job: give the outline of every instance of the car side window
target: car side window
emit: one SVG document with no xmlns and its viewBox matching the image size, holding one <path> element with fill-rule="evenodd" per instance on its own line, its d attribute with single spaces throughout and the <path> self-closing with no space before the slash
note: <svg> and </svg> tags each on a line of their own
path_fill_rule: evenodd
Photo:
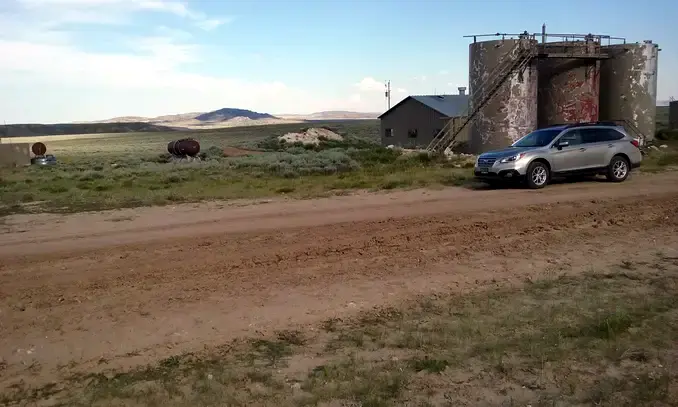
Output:
<svg viewBox="0 0 678 407">
<path fill-rule="evenodd" d="M 608 141 L 608 134 L 607 129 L 602 129 L 591 128 L 587 129 L 581 129 L 582 137 L 582 141 L 584 144 L 588 144 Z"/>
<path fill-rule="evenodd" d="M 614 141 L 621 140 L 624 136 L 622 133 L 616 130 L 612 129 L 602 129 L 600 130 L 603 140 L 600 141 Z"/>
<path fill-rule="evenodd" d="M 568 142 L 569 146 L 577 145 L 582 143 L 582 138 L 579 130 L 572 130 L 560 136 L 559 142 Z"/>
</svg>

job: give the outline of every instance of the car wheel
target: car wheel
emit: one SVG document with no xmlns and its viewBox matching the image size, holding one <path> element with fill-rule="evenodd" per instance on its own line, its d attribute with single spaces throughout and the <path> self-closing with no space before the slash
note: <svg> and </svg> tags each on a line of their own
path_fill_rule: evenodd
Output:
<svg viewBox="0 0 678 407">
<path fill-rule="evenodd" d="M 630 171 L 630 167 L 628 161 L 624 157 L 620 156 L 613 157 L 608 166 L 607 172 L 606 176 L 609 181 L 616 182 L 621 182 L 625 180 L 629 175 Z"/>
<path fill-rule="evenodd" d="M 548 166 L 542 162 L 532 162 L 528 167 L 526 175 L 526 182 L 527 186 L 531 189 L 539 189 L 545 187 L 548 183 L 550 176 L 550 172 Z"/>
</svg>

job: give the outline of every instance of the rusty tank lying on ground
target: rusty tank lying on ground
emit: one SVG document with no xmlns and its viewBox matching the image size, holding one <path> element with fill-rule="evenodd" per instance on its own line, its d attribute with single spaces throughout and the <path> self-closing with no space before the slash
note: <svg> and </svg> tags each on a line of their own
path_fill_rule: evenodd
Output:
<svg viewBox="0 0 678 407">
<path fill-rule="evenodd" d="M 189 157 L 193 157 L 198 155 L 200 151 L 200 145 L 198 141 L 194 139 L 186 138 L 188 139 L 182 139 L 170 142 L 167 147 L 167 151 L 174 156 L 178 156 L 183 157 L 187 156 Z"/>
</svg>

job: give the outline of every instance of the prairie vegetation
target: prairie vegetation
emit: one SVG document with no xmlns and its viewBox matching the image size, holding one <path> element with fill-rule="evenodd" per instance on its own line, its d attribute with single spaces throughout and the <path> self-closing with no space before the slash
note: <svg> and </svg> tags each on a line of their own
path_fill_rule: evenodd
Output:
<svg viewBox="0 0 678 407">
<path fill-rule="evenodd" d="M 58 156 L 59 164 L 54 167 L 34 167 L 3 171 L 0 176 L 0 202 L 5 213 L 49 211 L 62 212 L 106 209 L 219 199 L 254 198 L 283 195 L 303 198 L 345 193 L 350 190 L 361 189 L 371 190 L 461 184 L 470 178 L 469 163 L 436 161 L 424 154 L 404 155 L 398 151 L 382 148 L 378 143 L 378 123 L 373 120 L 329 124 L 333 130 L 344 136 L 344 141 L 326 141 L 317 146 L 303 146 L 280 143 L 276 137 L 300 129 L 300 125 L 278 125 L 227 129 L 209 131 L 158 133 L 135 133 L 107 136 L 91 135 L 63 140 L 43 138 L 49 152 Z M 166 150 L 167 142 L 189 136 L 201 141 L 201 162 L 173 162 Z M 228 147 L 252 150 L 252 155 L 236 157 L 223 157 L 223 150 Z"/>
<path fill-rule="evenodd" d="M 376 190 L 419 187 L 435 187 L 470 184 L 472 176 L 473 159 L 441 160 L 422 154 L 404 154 L 400 151 L 379 146 L 379 123 L 373 119 L 339 122 L 270 125 L 210 130 L 109 134 L 68 135 L 41 137 L 13 138 L 12 142 L 45 142 L 49 153 L 57 156 L 59 163 L 56 167 L 35 167 L 0 170 L 0 214 L 45 212 L 69 212 L 215 200 L 280 196 L 307 198 L 348 193 L 357 190 Z M 678 145 L 666 129 L 658 132 L 658 144 L 667 143 L 668 147 L 651 149 L 643 164 L 641 171 L 658 172 L 678 164 Z M 277 137 L 290 132 L 296 132 L 306 126 L 326 126 L 344 137 L 342 141 L 326 140 L 315 146 L 281 143 Z M 201 141 L 201 162 L 174 162 L 166 151 L 168 141 L 191 137 Z M 238 156 L 224 156 L 224 149 L 238 149 Z"/>
</svg>

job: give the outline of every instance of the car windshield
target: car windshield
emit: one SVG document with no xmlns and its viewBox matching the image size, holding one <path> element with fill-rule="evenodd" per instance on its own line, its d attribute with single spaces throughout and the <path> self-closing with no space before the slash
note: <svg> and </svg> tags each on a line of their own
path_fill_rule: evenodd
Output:
<svg viewBox="0 0 678 407">
<path fill-rule="evenodd" d="M 562 131 L 559 129 L 543 129 L 541 130 L 537 130 L 530 133 L 520 139 L 513 144 L 512 147 L 543 147 L 547 145 L 553 141 L 553 139 Z"/>
</svg>

